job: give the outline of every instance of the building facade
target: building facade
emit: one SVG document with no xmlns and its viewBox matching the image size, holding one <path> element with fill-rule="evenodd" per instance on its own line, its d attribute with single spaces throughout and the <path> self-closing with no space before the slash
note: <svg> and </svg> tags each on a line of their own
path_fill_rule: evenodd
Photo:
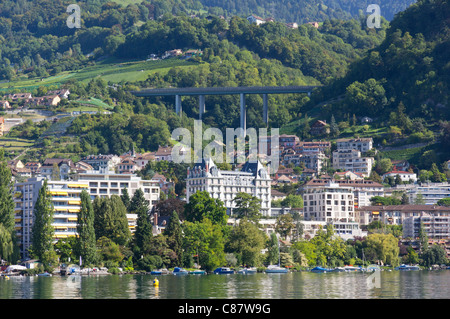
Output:
<svg viewBox="0 0 450 319">
<path fill-rule="evenodd" d="M 186 198 L 188 203 L 191 195 L 198 191 L 208 191 L 211 197 L 220 199 L 224 204 L 227 209 L 227 213 L 232 217 L 235 206 L 234 198 L 240 191 L 256 197 L 261 200 L 261 212 L 263 216 L 270 216 L 271 210 L 271 180 L 268 171 L 259 161 L 254 163 L 250 162 L 245 163 L 240 171 L 232 171 L 220 170 L 211 159 L 204 160 L 200 163 L 196 164 L 193 168 L 188 168 L 186 183 Z"/>
</svg>

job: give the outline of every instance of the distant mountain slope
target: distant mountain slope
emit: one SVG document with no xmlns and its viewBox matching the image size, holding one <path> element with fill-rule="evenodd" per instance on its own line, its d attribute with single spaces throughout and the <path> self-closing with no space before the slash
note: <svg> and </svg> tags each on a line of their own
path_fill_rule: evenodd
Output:
<svg viewBox="0 0 450 319">
<path fill-rule="evenodd" d="M 363 59 L 350 65 L 350 70 L 344 78 L 336 81 L 313 98 L 313 103 L 344 94 L 347 98 L 340 104 L 335 106 L 334 113 L 337 109 L 341 114 L 354 113 L 358 115 L 381 116 L 389 116 L 389 111 L 395 109 L 401 101 L 404 105 L 406 113 L 414 117 L 424 117 L 428 120 L 450 120 L 450 108 L 449 104 L 450 90 L 450 8 L 449 0 L 421 0 L 397 16 L 391 23 L 384 41 L 377 48 L 370 50 Z M 376 94 L 375 88 L 380 89 Z"/>
<path fill-rule="evenodd" d="M 204 7 L 214 9 L 220 14 L 220 7 L 225 13 L 237 15 L 256 14 L 266 18 L 271 17 L 286 22 L 290 22 L 305 23 L 309 21 L 323 21 L 327 19 L 334 18 L 341 19 L 356 18 L 365 13 L 369 4 L 376 4 L 380 5 L 381 13 L 387 20 L 391 20 L 397 12 L 403 11 L 415 1 L 411 0 L 363 0 L 365 1 L 355 0 L 258 0 L 199 0 Z"/>
</svg>

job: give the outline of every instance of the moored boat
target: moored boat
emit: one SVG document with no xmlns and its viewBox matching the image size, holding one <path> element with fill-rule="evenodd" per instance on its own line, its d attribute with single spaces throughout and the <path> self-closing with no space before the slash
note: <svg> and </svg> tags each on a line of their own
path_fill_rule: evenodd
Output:
<svg viewBox="0 0 450 319">
<path fill-rule="evenodd" d="M 214 270 L 214 274 L 234 274 L 234 270 L 231 269 L 227 267 L 219 267 Z"/>
<path fill-rule="evenodd" d="M 288 269 L 277 265 L 269 265 L 265 271 L 267 273 L 288 273 L 289 271 Z"/>
<path fill-rule="evenodd" d="M 311 272 L 318 273 L 322 273 L 333 272 L 333 269 L 332 269 L 321 267 L 317 266 L 319 267 L 313 267 L 315 268 L 311 269 Z"/>
<path fill-rule="evenodd" d="M 401 266 L 395 268 L 395 270 L 407 271 L 411 271 L 420 270 L 420 267 L 415 265 L 407 265 L 404 264 L 400 265 Z"/>
<path fill-rule="evenodd" d="M 252 268 L 244 268 L 239 270 L 238 273 L 241 274 L 253 274 L 257 273 L 257 269 L 254 267 L 250 267 Z"/>
<path fill-rule="evenodd" d="M 206 274 L 206 271 L 202 270 L 193 270 L 195 271 L 190 271 L 189 274 L 198 275 L 202 275 Z"/>
<path fill-rule="evenodd" d="M 175 275 L 187 275 L 189 272 L 188 271 L 184 269 L 179 267 L 175 267 L 173 273 Z"/>
</svg>

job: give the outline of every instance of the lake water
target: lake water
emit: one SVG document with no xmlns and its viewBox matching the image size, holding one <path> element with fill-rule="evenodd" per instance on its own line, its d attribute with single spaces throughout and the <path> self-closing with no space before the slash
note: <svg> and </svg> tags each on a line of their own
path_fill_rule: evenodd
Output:
<svg viewBox="0 0 450 319">
<path fill-rule="evenodd" d="M 0 299 L 183 299 L 323 299 L 450 299 L 450 270 L 428 271 L 421 271 L 388 271 L 376 272 L 377 278 L 371 277 L 372 273 L 324 273 L 296 272 L 285 274 L 268 274 L 262 273 L 247 275 L 238 274 L 230 275 L 191 275 L 183 276 L 165 275 L 161 276 L 141 275 L 70 276 L 62 277 L 58 276 L 46 277 L 39 276 L 29 277 L 12 277 L 8 280 L 0 278 Z M 154 278 L 159 279 L 159 288 L 153 285 Z"/>
</svg>

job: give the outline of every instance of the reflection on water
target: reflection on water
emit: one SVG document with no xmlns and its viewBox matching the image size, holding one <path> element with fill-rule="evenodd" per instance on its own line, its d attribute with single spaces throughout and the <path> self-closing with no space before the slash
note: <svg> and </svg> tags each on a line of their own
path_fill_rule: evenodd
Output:
<svg viewBox="0 0 450 319">
<path fill-rule="evenodd" d="M 262 274 L 244 275 L 240 274 L 228 275 L 199 275 L 177 276 L 170 275 L 158 276 L 159 282 L 159 287 L 152 286 L 155 276 L 145 275 L 102 276 L 32 277 L 10 277 L 10 280 L 0 279 L 0 299 L 7 299 L 190 299 L 337 299 L 412 299 L 441 299 L 450 298 L 450 288 L 448 284 L 450 277 L 450 271 L 423 271 L 407 272 L 391 271 L 384 271 L 380 273 L 380 285 L 376 288 L 370 287 L 367 283 L 367 279 L 370 274 L 364 273 L 317 273 L 303 272 L 283 274 Z"/>
</svg>

